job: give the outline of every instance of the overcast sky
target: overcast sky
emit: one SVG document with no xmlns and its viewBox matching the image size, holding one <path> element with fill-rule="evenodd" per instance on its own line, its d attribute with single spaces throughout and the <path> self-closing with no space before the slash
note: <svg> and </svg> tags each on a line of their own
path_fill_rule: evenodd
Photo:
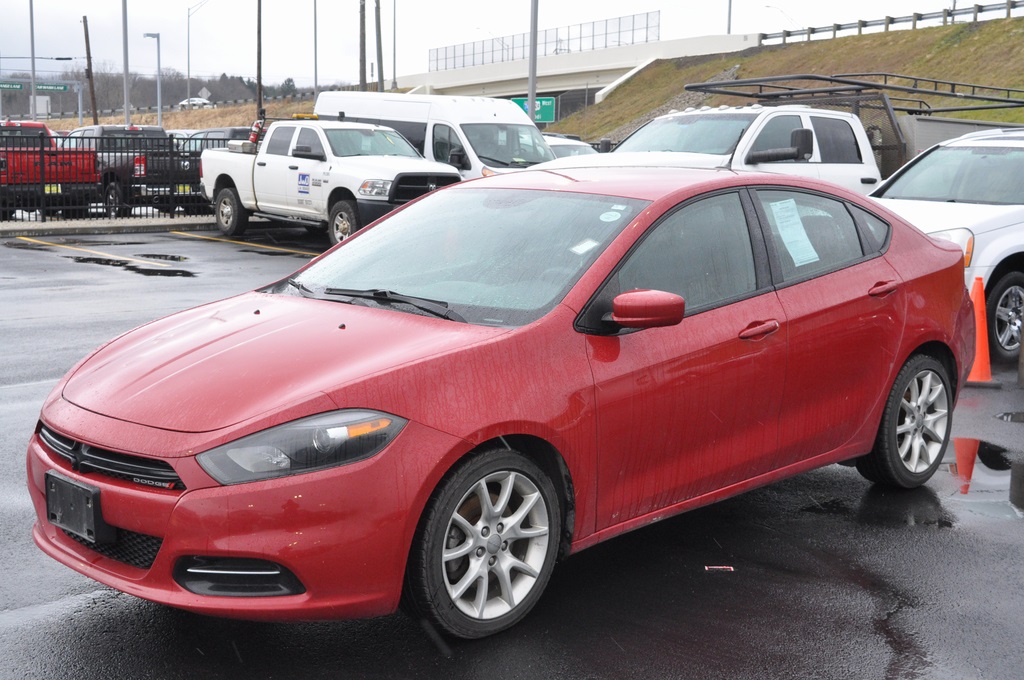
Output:
<svg viewBox="0 0 1024 680">
<path fill-rule="evenodd" d="M 156 41 L 142 37 L 145 32 L 161 33 L 161 66 L 187 73 L 189 60 L 193 77 L 216 77 L 222 73 L 252 78 L 256 75 L 256 0 L 127 0 L 129 70 L 148 75 L 156 74 Z M 317 80 L 320 85 L 342 82 L 358 82 L 359 0 L 263 0 L 263 82 L 279 83 L 290 76 L 300 87 L 314 85 L 314 4 L 317 9 Z M 529 31 L 531 0 L 381 0 L 385 82 L 389 84 L 395 62 L 399 76 L 428 72 L 428 49 Z M 71 56 L 84 66 L 85 49 L 82 16 L 87 16 L 94 65 L 119 72 L 123 69 L 122 2 L 115 0 L 34 0 L 35 48 L 37 77 L 47 77 L 65 64 L 42 58 Z M 863 0 L 838 3 L 815 0 L 732 0 L 732 33 L 758 33 L 937 11 L 955 6 L 953 0 Z M 729 0 L 539 0 L 539 29 L 557 28 L 634 13 L 661 10 L 661 40 L 726 33 Z M 26 73 L 30 66 L 30 0 L 4 0 L 3 20 L 0 24 L 0 70 L 4 75 L 15 69 Z M 368 48 L 367 65 L 376 61 L 373 33 L 374 0 L 366 0 Z M 392 62 L 393 47 L 397 42 L 397 58 Z M 959 8 L 972 6 L 961 0 Z"/>
</svg>

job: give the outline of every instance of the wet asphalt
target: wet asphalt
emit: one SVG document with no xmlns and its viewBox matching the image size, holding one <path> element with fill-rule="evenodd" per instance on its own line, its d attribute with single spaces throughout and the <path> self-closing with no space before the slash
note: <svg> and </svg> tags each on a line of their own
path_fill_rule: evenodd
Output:
<svg viewBox="0 0 1024 680">
<path fill-rule="evenodd" d="M 24 484 L 24 451 L 43 399 L 59 376 L 98 344 L 149 319 L 246 290 L 285 276 L 328 245 L 300 230 L 252 231 L 243 241 L 227 242 L 200 221 L 187 231 L 179 219 L 151 233 L 83 234 L 53 225 L 21 238 L 0 225 L 0 529 L 0 533 L 0 678 L 543 678 L 1019 678 L 1024 664 L 1024 514 L 1009 502 L 1013 463 L 1024 464 L 1024 390 L 1016 385 L 1016 366 L 994 367 L 996 388 L 967 387 L 954 414 L 954 443 L 937 475 L 922 489 L 898 493 L 871 485 L 849 467 L 829 466 L 645 528 L 577 554 L 559 565 L 540 603 L 520 627 L 476 643 L 445 640 L 404 614 L 364 621 L 272 625 L 214 619 L 177 611 L 107 589 L 45 557 L 31 542 L 32 510 Z"/>
</svg>

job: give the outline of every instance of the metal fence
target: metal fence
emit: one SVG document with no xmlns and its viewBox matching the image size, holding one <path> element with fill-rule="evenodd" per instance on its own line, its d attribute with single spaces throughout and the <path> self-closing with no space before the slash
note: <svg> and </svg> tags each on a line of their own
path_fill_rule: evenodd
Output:
<svg viewBox="0 0 1024 680">
<path fill-rule="evenodd" d="M 59 219 L 120 218 L 209 214 L 211 206 L 200 194 L 200 157 L 202 148 L 223 147 L 228 140 L 213 139 L 189 146 L 172 137 L 102 136 L 66 138 L 39 137 L 0 137 L 0 220 L 44 221 Z"/>
</svg>

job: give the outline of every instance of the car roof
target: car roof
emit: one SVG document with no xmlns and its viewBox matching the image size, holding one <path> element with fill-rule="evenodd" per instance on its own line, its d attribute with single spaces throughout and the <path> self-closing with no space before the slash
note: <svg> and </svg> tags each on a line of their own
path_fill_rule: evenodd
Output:
<svg viewBox="0 0 1024 680">
<path fill-rule="evenodd" d="M 992 142 L 992 141 L 1006 143 L 1010 145 L 1024 145 L 1024 127 L 1019 128 L 1005 128 L 974 131 L 946 141 L 942 144 L 947 146 L 968 145 L 979 141 Z"/>
<path fill-rule="evenodd" d="M 449 188 L 459 189 L 488 186 L 498 188 L 558 191 L 614 196 L 652 201 L 689 189 L 694 193 L 735 186 L 761 185 L 788 186 L 824 191 L 845 199 L 853 194 L 838 187 L 816 180 L 795 176 L 716 169 L 640 166 L 598 166 L 594 167 L 543 168 L 504 173 L 489 177 L 462 182 Z"/>
</svg>

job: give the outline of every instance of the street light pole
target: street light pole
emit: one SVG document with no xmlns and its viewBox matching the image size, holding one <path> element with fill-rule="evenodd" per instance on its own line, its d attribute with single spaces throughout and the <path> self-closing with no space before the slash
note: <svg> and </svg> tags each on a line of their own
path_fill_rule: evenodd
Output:
<svg viewBox="0 0 1024 680">
<path fill-rule="evenodd" d="M 397 0 L 393 0 L 393 53 L 392 66 L 393 74 L 391 86 L 392 90 L 398 90 L 397 81 Z"/>
<path fill-rule="evenodd" d="M 131 125 L 129 95 L 129 61 L 128 38 L 128 23 L 127 0 L 122 0 L 123 48 L 124 91 L 124 105 L 125 125 Z"/>
<path fill-rule="evenodd" d="M 34 5 L 33 0 L 30 0 L 29 4 L 30 14 L 30 43 L 31 65 L 30 111 L 30 118 L 33 122 L 37 119 L 36 102 L 36 83 L 35 60 L 34 37 Z"/>
<path fill-rule="evenodd" d="M 160 33 L 144 33 L 145 38 L 156 38 L 157 54 L 157 106 L 158 110 L 157 125 L 162 128 L 162 104 L 161 81 L 160 43 Z"/>
<path fill-rule="evenodd" d="M 190 59 L 190 24 L 191 16 L 197 12 L 197 11 L 210 0 L 202 0 L 202 1 L 188 8 L 187 13 L 187 72 L 186 83 L 187 94 L 186 98 L 188 108 L 192 109 L 191 100 L 191 82 Z"/>
</svg>

